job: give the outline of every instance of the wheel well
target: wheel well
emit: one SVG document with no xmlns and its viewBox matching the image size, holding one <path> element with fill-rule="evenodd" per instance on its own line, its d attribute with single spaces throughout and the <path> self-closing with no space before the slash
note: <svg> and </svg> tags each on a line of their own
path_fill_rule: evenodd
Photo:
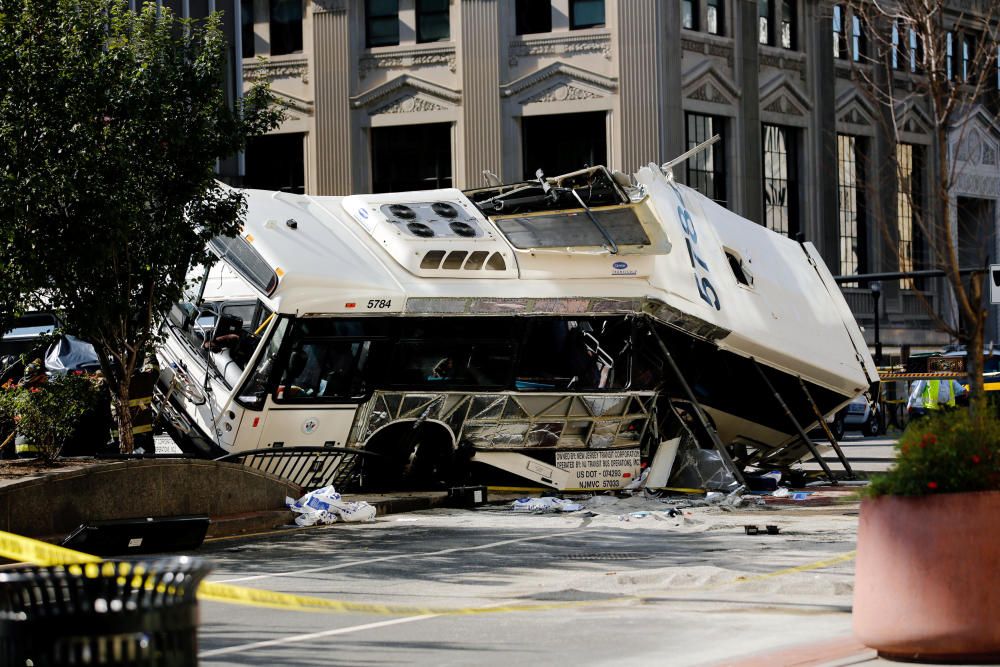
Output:
<svg viewBox="0 0 1000 667">
<path fill-rule="evenodd" d="M 455 439 L 451 430 L 443 423 L 429 420 L 420 423 L 413 421 L 396 422 L 383 427 L 370 437 L 364 445 L 365 450 L 382 455 L 378 463 L 368 468 L 365 476 L 373 487 L 389 489 L 397 488 L 429 489 L 442 487 L 453 477 L 455 460 Z"/>
<path fill-rule="evenodd" d="M 413 420 L 393 422 L 382 427 L 369 437 L 364 445 L 364 449 L 391 456 L 404 451 L 407 457 L 418 443 L 430 443 L 436 447 L 446 445 L 453 451 L 455 447 L 455 439 L 450 428 L 440 422 L 428 420 L 418 424 Z"/>
</svg>

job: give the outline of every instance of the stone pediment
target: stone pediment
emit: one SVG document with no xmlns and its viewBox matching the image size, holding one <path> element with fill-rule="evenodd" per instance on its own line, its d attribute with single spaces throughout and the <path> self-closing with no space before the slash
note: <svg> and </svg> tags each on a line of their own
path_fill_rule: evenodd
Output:
<svg viewBox="0 0 1000 667">
<path fill-rule="evenodd" d="M 736 85 L 722 72 L 717 69 L 714 63 L 709 60 L 703 60 L 683 75 L 682 80 L 682 93 L 685 98 L 707 102 L 730 105 L 736 105 L 740 97 L 740 92 Z"/>
<path fill-rule="evenodd" d="M 905 132 L 922 135 L 929 135 L 934 124 L 933 124 L 928 116 L 915 101 L 911 100 L 900 105 L 897 109 L 896 114 L 897 125 L 901 133 Z"/>
<path fill-rule="evenodd" d="M 591 72 L 565 63 L 555 63 L 543 69 L 500 86 L 501 96 L 506 97 L 517 97 L 522 104 L 541 102 L 549 102 L 604 98 L 618 89 L 618 79 Z"/>
<path fill-rule="evenodd" d="M 391 113 L 409 113 L 450 109 L 456 106 L 461 101 L 461 92 L 425 80 L 408 74 L 404 74 L 385 83 L 375 87 L 357 96 L 351 98 L 351 107 L 357 109 L 365 109 L 372 115 Z"/>
<path fill-rule="evenodd" d="M 870 127 L 874 127 L 877 116 L 870 100 L 855 87 L 851 86 L 837 98 L 835 115 L 837 123 L 859 125 Z"/>
<path fill-rule="evenodd" d="M 988 168 L 991 172 L 998 166 L 998 150 L 1000 150 L 1000 129 L 986 113 L 981 108 L 966 116 L 951 129 L 949 135 L 949 142 L 953 159 L 972 168 Z"/>
<path fill-rule="evenodd" d="M 783 74 L 778 74 L 762 85 L 760 91 L 760 107 L 762 111 L 789 116 L 797 116 L 802 117 L 807 116 L 812 106 L 809 99 L 796 83 Z"/>
</svg>

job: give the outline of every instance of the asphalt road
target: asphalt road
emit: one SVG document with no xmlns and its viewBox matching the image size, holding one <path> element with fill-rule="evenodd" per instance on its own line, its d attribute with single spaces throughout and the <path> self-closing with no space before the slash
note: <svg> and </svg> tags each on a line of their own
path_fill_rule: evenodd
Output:
<svg viewBox="0 0 1000 667">
<path fill-rule="evenodd" d="M 213 580 L 332 599 L 452 609 L 532 604 L 575 603 L 536 611 L 509 611 L 472 615 L 397 614 L 313 614 L 202 602 L 201 655 L 202 665 L 510 665 L 526 661 L 559 664 L 643 664 L 704 665 L 809 642 L 849 637 L 853 562 L 842 557 L 854 548 L 857 507 L 851 504 L 821 508 L 771 507 L 725 511 L 717 507 L 693 508 L 671 519 L 660 501 L 609 500 L 588 514 L 523 515 L 498 507 L 470 511 L 438 510 L 385 517 L 372 524 L 339 525 L 289 534 L 211 543 L 198 552 L 214 564 Z M 746 535 L 744 524 L 780 525 L 780 535 Z M 638 507 L 652 512 L 644 517 L 631 515 Z M 818 562 L 840 558 L 825 567 L 814 567 Z"/>
</svg>

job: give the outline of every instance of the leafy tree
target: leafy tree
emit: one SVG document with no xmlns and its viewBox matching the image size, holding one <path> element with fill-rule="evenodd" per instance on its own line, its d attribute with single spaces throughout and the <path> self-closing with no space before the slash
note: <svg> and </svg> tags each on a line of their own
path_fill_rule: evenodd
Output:
<svg viewBox="0 0 1000 667">
<path fill-rule="evenodd" d="M 897 142 L 887 168 L 877 167 L 878 185 L 898 186 L 900 198 L 913 213 L 913 222 L 926 244 L 926 263 L 932 268 L 943 270 L 954 299 L 957 318 L 945 318 L 924 302 L 939 328 L 966 345 L 974 408 L 985 402 L 982 353 L 988 312 L 984 304 L 985 272 L 961 275 L 959 238 L 964 234 L 974 237 L 967 246 L 979 248 L 975 268 L 986 266 L 988 248 L 994 244 L 993 233 L 957 219 L 954 188 L 967 162 L 959 157 L 969 137 L 970 119 L 979 112 L 996 121 L 997 93 L 998 22 L 1000 7 L 994 0 L 974 0 L 962 4 L 949 0 L 894 0 L 890 2 L 852 0 L 849 6 L 870 46 L 867 54 L 859 54 L 854 72 L 863 92 L 874 104 L 882 130 Z M 914 199 L 914 187 L 899 187 L 906 177 L 899 146 L 904 140 L 899 118 L 912 104 L 920 107 L 931 122 L 931 142 L 926 163 L 930 173 L 930 205 L 926 208 Z M 901 267 L 913 269 L 899 240 L 902 226 L 909 223 L 889 214 L 880 221 L 884 238 L 900 258 Z"/>
<path fill-rule="evenodd" d="M 177 19 L 169 10 L 147 2 L 139 12 L 129 11 L 126 0 L 0 0 L 0 267 L 1 319 L 33 297 L 62 314 L 67 330 L 95 344 L 117 414 L 122 452 L 133 451 L 129 380 L 156 343 L 156 320 L 182 293 L 188 267 L 206 260 L 206 241 L 217 235 L 236 236 L 245 207 L 243 196 L 215 181 L 216 161 L 242 149 L 248 137 L 265 133 L 281 120 L 266 83 L 252 85 L 235 109 L 227 103 L 224 84 L 228 53 L 218 14 L 200 22 Z"/>
</svg>

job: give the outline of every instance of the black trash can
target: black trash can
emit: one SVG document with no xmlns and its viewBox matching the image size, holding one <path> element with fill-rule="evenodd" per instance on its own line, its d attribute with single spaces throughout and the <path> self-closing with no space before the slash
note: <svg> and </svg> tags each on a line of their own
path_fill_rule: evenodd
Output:
<svg viewBox="0 0 1000 667">
<path fill-rule="evenodd" d="M 202 559 L 179 557 L 144 561 L 107 561 L 89 564 L 45 567 L 27 567 L 0 572 L 0 664 L 13 667 L 48 667 L 72 665 L 183 667 L 197 664 L 197 588 L 211 569 Z"/>
</svg>

